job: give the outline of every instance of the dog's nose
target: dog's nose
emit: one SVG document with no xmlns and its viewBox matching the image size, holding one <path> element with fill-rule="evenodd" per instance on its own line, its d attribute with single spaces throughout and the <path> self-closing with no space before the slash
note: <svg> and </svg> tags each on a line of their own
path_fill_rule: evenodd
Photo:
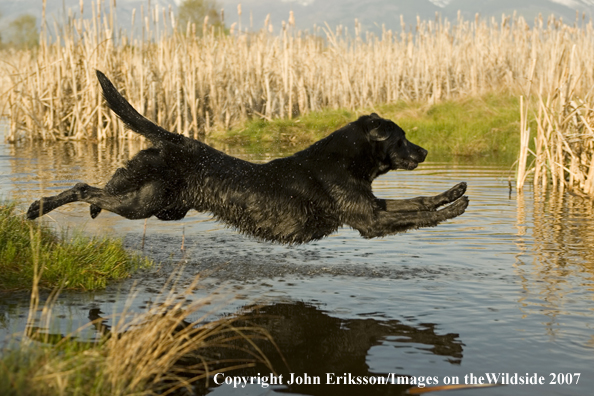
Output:
<svg viewBox="0 0 594 396">
<path fill-rule="evenodd" d="M 418 158 L 417 162 L 424 162 L 428 153 L 428 151 L 427 150 L 420 147 L 419 147 L 417 152 Z"/>
</svg>

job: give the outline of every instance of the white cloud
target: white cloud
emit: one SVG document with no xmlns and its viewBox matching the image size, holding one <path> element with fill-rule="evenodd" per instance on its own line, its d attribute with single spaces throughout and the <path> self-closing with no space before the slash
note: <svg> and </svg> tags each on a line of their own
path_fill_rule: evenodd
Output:
<svg viewBox="0 0 594 396">
<path fill-rule="evenodd" d="M 555 3 L 556 3 L 572 8 L 576 7 L 578 4 L 576 1 L 572 0 L 550 0 Z"/>
<path fill-rule="evenodd" d="M 430 2 L 439 7 L 443 8 L 448 5 L 451 1 L 452 0 L 429 0 Z"/>
<path fill-rule="evenodd" d="M 287 3 L 296 3 L 303 6 L 307 6 L 313 4 L 315 0 L 282 0 L 282 2 Z"/>
<path fill-rule="evenodd" d="M 578 8 L 585 5 L 590 6 L 594 5 L 594 0 L 549 0 L 552 2 L 560 4 L 566 6 L 570 8 Z"/>
</svg>

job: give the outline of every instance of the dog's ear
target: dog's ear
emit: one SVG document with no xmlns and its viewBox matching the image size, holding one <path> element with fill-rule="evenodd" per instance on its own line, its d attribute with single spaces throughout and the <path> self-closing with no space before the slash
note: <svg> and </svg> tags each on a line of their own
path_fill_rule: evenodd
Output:
<svg viewBox="0 0 594 396">
<path fill-rule="evenodd" d="M 385 127 L 385 120 L 379 116 L 375 113 L 372 113 L 368 122 L 370 127 L 369 136 L 372 141 L 385 141 L 390 135 L 389 129 Z"/>
<path fill-rule="evenodd" d="M 383 141 L 387 139 L 390 135 L 390 133 L 386 131 L 386 128 L 376 127 L 377 128 L 373 128 L 369 133 L 369 136 L 372 141 Z"/>
</svg>

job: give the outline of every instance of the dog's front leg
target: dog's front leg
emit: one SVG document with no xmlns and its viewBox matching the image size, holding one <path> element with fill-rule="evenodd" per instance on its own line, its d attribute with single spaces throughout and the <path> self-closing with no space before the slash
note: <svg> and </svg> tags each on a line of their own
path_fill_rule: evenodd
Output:
<svg viewBox="0 0 594 396">
<path fill-rule="evenodd" d="M 354 224 L 348 224 L 360 232 L 363 237 L 368 238 L 380 237 L 423 227 L 429 227 L 434 226 L 446 220 L 451 219 L 463 214 L 469 203 L 468 197 L 463 196 L 450 205 L 438 211 L 397 212 L 379 210 L 372 218 L 365 222 L 359 221 Z"/>
<path fill-rule="evenodd" d="M 426 197 L 418 197 L 410 199 L 395 200 L 387 199 L 376 199 L 376 202 L 381 209 L 390 212 L 406 212 L 429 211 L 434 211 L 439 207 L 448 204 L 457 200 L 465 193 L 467 186 L 466 182 L 463 182 L 456 185 L 452 188 L 443 193 L 434 196 Z"/>
</svg>

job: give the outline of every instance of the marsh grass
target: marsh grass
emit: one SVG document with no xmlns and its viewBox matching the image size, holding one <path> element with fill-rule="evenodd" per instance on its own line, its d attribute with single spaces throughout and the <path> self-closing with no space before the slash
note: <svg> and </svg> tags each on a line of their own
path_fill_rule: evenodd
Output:
<svg viewBox="0 0 594 396">
<path fill-rule="evenodd" d="M 67 335 L 49 333 L 46 327 L 27 327 L 26 336 L 17 348 L 8 349 L 0 360 L 0 395 L 138 395 L 171 394 L 185 389 L 191 395 L 195 386 L 209 387 L 209 378 L 217 372 L 248 368 L 261 363 L 272 371 L 271 364 L 258 345 L 259 341 L 275 344 L 266 330 L 252 325 L 240 315 L 229 316 L 213 319 L 221 304 L 209 298 L 193 299 L 192 294 L 200 280 L 197 276 L 190 285 L 180 291 L 174 282 L 167 283 L 147 312 L 140 314 L 131 312 L 128 303 L 123 311 L 106 318 L 99 317 L 87 326 Z M 97 330 L 97 338 L 90 340 L 81 339 L 80 333 L 91 325 Z M 52 315 L 51 298 L 44 308 L 40 323 L 50 323 Z M 109 318 L 112 323 L 111 327 L 105 324 Z M 134 298 L 133 290 L 129 297 Z"/>
<path fill-rule="evenodd" d="M 594 199 L 594 104 L 593 89 L 583 92 L 580 88 L 583 76 L 580 70 L 577 48 L 573 48 L 557 54 L 558 68 L 550 78 L 555 81 L 556 89 L 549 91 L 542 88 L 548 83 L 542 79 L 533 81 L 535 85 L 540 85 L 536 100 L 530 107 L 536 118 L 536 130 L 533 149 L 528 148 L 528 139 L 524 140 L 521 148 L 525 161 L 520 160 L 518 183 L 518 188 L 522 189 L 526 177 L 532 173 L 535 188 L 544 191 L 550 188 L 554 191 L 562 193 L 565 191 L 585 198 Z"/>
<path fill-rule="evenodd" d="M 317 27 L 307 31 L 297 31 L 292 21 L 281 24 L 269 22 L 259 31 L 231 29 L 226 35 L 213 26 L 177 26 L 173 11 L 158 6 L 137 10 L 133 17 L 142 20 L 142 31 L 128 32 L 115 22 L 114 2 L 99 2 L 93 7 L 93 17 L 85 20 L 79 10 L 72 10 L 62 23 L 44 24 L 40 46 L 37 51 L 10 51 L 2 54 L 7 108 L 11 124 L 7 140 L 14 141 L 21 138 L 50 140 L 123 138 L 131 136 L 104 105 L 93 69 L 103 70 L 137 109 L 164 128 L 195 137 L 228 129 L 250 119 L 289 119 L 325 109 L 346 109 L 350 111 L 403 101 L 434 104 L 446 100 L 495 92 L 520 93 L 527 83 L 530 66 L 537 60 L 534 76 L 543 81 L 545 93 L 555 89 L 554 73 L 556 56 L 572 46 L 576 48 L 576 72 L 583 75 L 575 89 L 585 91 L 594 85 L 594 29 L 581 18 L 570 26 L 553 17 L 536 19 L 532 27 L 521 17 L 503 15 L 501 19 L 445 20 L 417 21 L 416 26 L 401 25 L 400 29 L 384 29 L 380 35 L 362 31 L 358 23 L 353 26 Z"/>
<path fill-rule="evenodd" d="M 359 113 L 355 111 L 344 109 L 335 110 L 331 109 L 326 109 L 305 114 L 299 117 L 291 119 L 273 119 L 269 121 L 264 119 L 256 119 L 246 122 L 242 125 L 223 133 L 213 134 L 212 138 L 217 140 L 246 143 L 276 142 L 283 143 L 292 143 L 300 145 L 312 143 L 326 136 L 336 130 L 355 120 Z"/>
<path fill-rule="evenodd" d="M 376 112 L 386 118 L 393 120 L 405 130 L 408 139 L 429 150 L 431 154 L 469 157 L 476 156 L 499 156 L 513 162 L 518 152 L 520 144 L 519 126 L 520 122 L 519 100 L 516 96 L 505 94 L 488 94 L 480 96 L 447 100 L 432 105 L 421 102 L 402 102 L 375 106 L 354 111 L 345 109 L 339 110 L 330 109 L 306 114 L 292 119 L 256 120 L 246 123 L 243 127 L 233 129 L 226 134 L 213 137 L 221 139 L 261 145 L 267 142 L 279 142 L 298 145 L 312 143 L 354 120 L 361 115 Z"/>
<path fill-rule="evenodd" d="M 481 156 L 494 155 L 504 157 L 512 157 L 517 154 L 518 144 L 519 109 L 517 97 L 507 94 L 488 94 L 480 96 L 469 97 L 446 101 L 431 105 L 416 103 L 412 105 L 385 105 L 375 107 L 388 118 L 395 120 L 407 133 L 408 138 L 432 152 L 457 156 Z"/>
<path fill-rule="evenodd" d="M 108 281 L 127 278 L 133 271 L 150 265 L 149 261 L 139 256 L 130 254 L 124 249 L 121 240 L 110 238 L 90 238 L 76 232 L 59 235 L 41 223 L 26 221 L 22 215 L 18 215 L 14 204 L 3 202 L 0 206 L 0 290 L 28 289 L 34 284 L 39 287 L 49 289 L 60 287 L 68 289 L 89 290 L 104 288 Z M 35 268 L 39 268 L 39 281 L 34 283 Z"/>
</svg>

